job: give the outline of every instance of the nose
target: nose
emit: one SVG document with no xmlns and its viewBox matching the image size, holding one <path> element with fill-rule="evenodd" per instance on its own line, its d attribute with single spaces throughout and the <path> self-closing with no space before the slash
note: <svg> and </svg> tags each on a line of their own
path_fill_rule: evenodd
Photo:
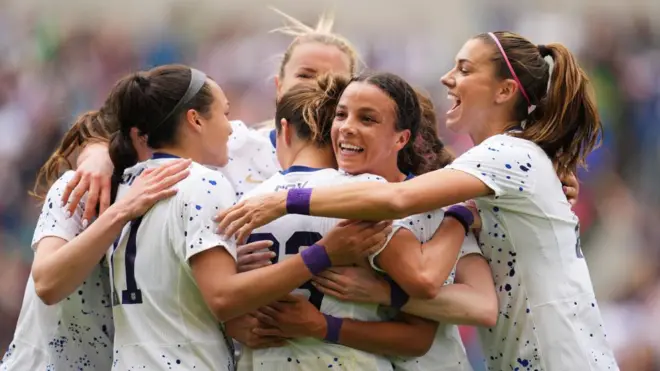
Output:
<svg viewBox="0 0 660 371">
<path fill-rule="evenodd" d="M 344 136 L 354 135 L 356 131 L 355 120 L 350 116 L 340 124 L 339 129 L 340 134 Z"/>
<path fill-rule="evenodd" d="M 445 85 L 446 87 L 450 88 L 455 86 L 455 80 L 453 76 L 453 69 L 452 69 L 442 76 L 440 80 L 441 84 Z"/>
</svg>

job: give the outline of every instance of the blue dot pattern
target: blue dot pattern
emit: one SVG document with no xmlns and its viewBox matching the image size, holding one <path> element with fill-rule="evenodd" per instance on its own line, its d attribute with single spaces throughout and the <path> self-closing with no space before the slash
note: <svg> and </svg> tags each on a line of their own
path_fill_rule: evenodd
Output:
<svg viewBox="0 0 660 371">
<path fill-rule="evenodd" d="M 488 370 L 618 370 L 603 327 L 603 322 L 595 298 L 587 266 L 579 250 L 579 235 L 578 220 L 571 210 L 550 160 L 538 146 L 526 140 L 505 135 L 498 135 L 490 138 L 461 156 L 449 167 L 472 175 L 492 189 L 494 194 L 476 199 L 483 225 L 479 238 L 480 247 L 492 270 L 499 303 L 499 318 L 495 328 L 479 330 Z"/>
<path fill-rule="evenodd" d="M 225 249 L 235 260 L 236 254 L 235 243 L 215 233 L 217 225 L 211 220 L 215 214 L 235 203 L 235 193 L 228 181 L 221 173 L 193 162 L 188 177 L 177 184 L 178 194 L 155 205 L 144 215 L 135 234 L 136 252 L 134 258 L 134 281 L 141 294 L 140 302 L 125 301 L 120 292 L 127 289 L 126 249 L 130 226 L 125 227 L 113 257 L 112 270 L 112 282 L 118 299 L 113 308 L 116 335 L 112 370 L 234 370 L 235 364 L 233 346 L 206 303 L 193 277 L 189 263 L 190 258 L 204 251 L 215 248 Z M 157 159 L 148 161 L 126 171 L 130 174 L 137 173 L 143 168 L 154 168 L 172 159 Z M 120 200 L 130 186 L 121 184 L 118 193 Z"/>
<path fill-rule="evenodd" d="M 89 276 L 72 294 L 55 305 L 46 306 L 36 294 L 33 277 L 29 276 L 21 311 L 14 337 L 0 365 L 1 371 L 46 370 L 109 370 L 111 366 L 114 330 L 110 300 L 110 291 L 107 267 L 101 262 L 94 267 Z M 49 188 L 33 238 L 32 245 L 35 249 L 40 241 L 48 237 L 57 237 L 67 241 L 74 239 L 82 230 L 82 214 L 84 207 L 84 199 L 70 218 L 66 218 L 65 209 L 61 207 L 60 200 L 66 184 L 73 176 L 74 172 L 67 172 Z"/>
<path fill-rule="evenodd" d="M 391 363 L 386 357 L 310 338 L 290 340 L 286 346 L 266 349 L 252 349 L 243 347 L 243 353 L 238 364 L 238 370 L 264 371 L 293 370 L 362 370 L 385 371 L 393 370 Z M 324 186 L 354 182 L 375 181 L 385 182 L 383 178 L 368 174 L 354 176 L 332 169 L 317 169 L 305 168 L 304 170 L 278 173 L 248 193 L 244 198 L 246 199 L 282 189 Z M 322 236 L 335 226 L 340 221 L 336 219 L 304 216 L 298 215 L 287 215 L 253 231 L 253 235 L 269 233 L 279 242 L 279 248 L 276 253 L 281 261 L 306 247 L 298 247 L 295 251 L 287 250 L 287 241 L 292 241 L 293 234 L 297 232 L 312 232 Z M 320 301 L 320 311 L 337 317 L 350 318 L 368 321 L 379 321 L 385 319 L 379 314 L 378 305 L 344 302 L 326 294 Z M 309 298 L 313 292 L 307 287 L 302 287 L 292 292 Z"/>
<path fill-rule="evenodd" d="M 410 371 L 440 370 L 461 371 L 473 371 L 466 353 L 459 332 L 457 325 L 440 323 L 436 331 L 432 346 L 424 356 L 418 357 L 390 357 L 395 370 Z M 444 212 L 441 208 L 432 212 L 413 215 L 393 223 L 393 233 L 390 237 L 400 229 L 406 229 L 413 233 L 418 240 L 423 243 L 428 243 L 432 238 L 444 217 Z M 469 234 L 462 244 L 458 259 L 470 254 L 481 254 L 474 234 Z M 456 265 L 444 283 L 446 285 L 454 283 Z M 380 270 L 372 261 L 372 265 L 376 270 Z"/>
<path fill-rule="evenodd" d="M 266 134 L 248 128 L 245 124 L 240 121 L 231 121 L 233 131 L 228 143 L 229 160 L 226 166 L 217 169 L 228 179 L 235 191 L 236 198 L 239 198 L 281 170 L 281 168 L 277 159 L 275 149 Z"/>
</svg>

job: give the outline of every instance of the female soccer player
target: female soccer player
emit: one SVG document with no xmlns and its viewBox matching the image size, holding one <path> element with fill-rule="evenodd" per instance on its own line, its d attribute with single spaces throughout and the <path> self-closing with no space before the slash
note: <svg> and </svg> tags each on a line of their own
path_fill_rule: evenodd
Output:
<svg viewBox="0 0 660 371">
<path fill-rule="evenodd" d="M 308 369 L 332 367 L 342 369 L 391 369 L 390 360 L 375 354 L 412 355 L 423 355 L 431 345 L 437 324 L 430 324 L 418 319 L 405 318 L 405 322 L 382 322 L 376 306 L 339 301 L 334 298 L 321 295 L 313 286 L 306 284 L 300 288 L 308 293 L 309 301 L 324 313 L 323 323 L 310 329 L 306 338 L 293 340 L 285 347 L 262 350 L 246 350 L 239 364 L 240 369 L 284 370 L 293 368 Z M 335 161 L 330 137 L 332 122 L 339 96 L 346 84 L 341 78 L 334 80 L 323 79 L 319 81 L 320 86 L 300 85 L 289 90 L 278 102 L 276 117 L 278 121 L 277 151 L 281 164 L 286 170 L 270 179 L 248 194 L 247 198 L 257 195 L 302 184 L 309 186 L 335 184 L 373 179 L 372 175 L 364 173 L 352 176 L 334 169 Z M 391 74 L 373 75 L 374 81 L 384 83 L 394 98 L 383 95 L 389 108 L 385 114 L 389 114 L 377 130 L 381 131 L 380 141 L 388 142 L 395 150 L 383 151 L 373 147 L 376 164 L 385 160 L 396 168 L 398 149 L 406 147 L 399 158 L 401 166 L 410 170 L 426 165 L 418 147 L 414 155 L 412 145 L 407 144 L 409 135 L 417 136 L 421 112 L 417 99 L 406 100 L 413 88 Z M 293 240 L 310 244 L 327 232 L 336 221 L 330 219 L 293 216 L 255 230 L 249 240 L 269 239 L 275 242 L 280 262 L 285 254 L 298 251 Z M 443 225 L 437 233 L 439 241 L 425 248 L 427 260 L 433 271 L 427 279 L 440 275 L 438 286 L 447 278 L 465 235 L 465 228 L 455 220 L 453 225 Z M 415 254 L 399 254 L 401 264 L 412 264 L 423 269 L 420 244 L 411 232 L 394 235 L 387 251 L 412 251 L 416 247 L 419 264 L 406 256 Z M 418 292 L 426 290 L 427 282 L 420 285 L 411 278 L 404 286 Z M 324 344 L 321 340 L 340 341 L 344 344 L 373 354 L 331 344 Z M 439 216 L 433 215 L 435 225 L 429 229 L 428 241 L 443 217 L 441 212 Z M 347 328 L 334 326 L 340 319 L 332 316 L 349 317 Z M 397 121 L 393 115 L 413 111 L 418 113 Z M 359 320 L 372 321 L 366 328 Z M 448 260 L 447 268 L 443 273 L 441 267 Z M 327 337 L 334 332 L 337 339 Z M 421 286 L 422 290 L 415 290 L 416 286 Z M 354 333 L 346 335 L 345 330 Z M 386 152 L 393 156 L 383 156 Z"/>
<path fill-rule="evenodd" d="M 202 72 L 181 65 L 168 65 L 129 75 L 120 80 L 110 93 L 109 104 L 120 125 L 120 131 L 114 134 L 110 143 L 110 153 L 114 166 L 114 179 L 120 180 L 116 199 L 121 200 L 129 185 L 143 171 L 179 158 L 193 159 L 189 177 L 179 183 L 177 196 L 157 204 L 143 216 L 131 221 L 114 245 L 110 254 L 115 332 L 114 366 L 123 369 L 139 368 L 158 369 L 165 368 L 209 370 L 233 370 L 233 353 L 231 344 L 218 324 L 244 314 L 283 296 L 310 279 L 317 270 L 361 261 L 373 249 L 384 241 L 388 232 L 384 222 L 376 228 L 367 228 L 368 223 L 347 223 L 332 237 L 328 236 L 282 263 L 251 272 L 236 274 L 234 242 L 214 233 L 213 214 L 233 204 L 236 194 L 221 173 L 201 165 L 223 166 L 228 162 L 227 143 L 232 129 L 227 119 L 228 102 L 220 87 Z M 154 151 L 152 159 L 139 164 L 129 136 L 134 127 L 147 139 L 147 145 Z"/>
<path fill-rule="evenodd" d="M 447 126 L 453 130 L 468 133 L 476 145 L 448 167 L 402 183 L 345 185 L 331 188 L 299 189 L 276 193 L 244 201 L 219 215 L 220 229 L 224 234 L 244 236 L 254 229 L 292 211 L 320 216 L 375 220 L 396 218 L 475 198 L 483 220 L 480 236 L 483 251 L 491 265 L 499 298 L 500 316 L 494 329 L 481 332 L 488 365 L 493 369 L 535 368 L 549 370 L 605 370 L 618 368 L 606 339 L 586 264 L 580 250 L 578 218 L 571 211 L 556 173 L 574 172 L 598 141 L 601 126 L 587 77 L 569 51 L 561 44 L 536 46 L 521 36 L 508 32 L 482 34 L 470 39 L 458 53 L 455 67 L 442 78 L 455 105 L 447 112 Z M 552 75 L 546 57 L 554 60 Z"/>
<path fill-rule="evenodd" d="M 142 175 L 130 189 L 125 198 L 112 206 L 90 226 L 82 217 L 85 199 L 69 214 L 59 202 L 65 185 L 74 174 L 69 170 L 57 179 L 58 175 L 70 165 L 71 157 L 84 141 L 107 141 L 117 125 L 100 111 L 92 111 L 79 116 L 58 149 L 54 152 L 38 174 L 35 194 L 43 198 L 44 203 L 32 242 L 35 256 L 14 338 L 0 366 L 2 371 L 91 369 L 103 371 L 111 369 L 114 331 L 109 291 L 109 280 L 104 255 L 127 221 L 141 215 L 159 200 L 172 196 L 177 191 L 169 188 L 187 175 L 187 162 L 181 161 Z M 42 184 L 50 188 L 45 196 L 40 192 Z"/>
<path fill-rule="evenodd" d="M 350 88 L 345 91 L 338 103 L 328 99 L 322 107 L 324 92 L 301 94 L 294 88 L 278 102 L 278 107 L 312 107 L 311 112 L 324 112 L 338 104 L 332 130 L 332 147 L 340 169 L 351 174 L 378 174 L 393 182 L 400 182 L 422 173 L 445 166 L 450 160 L 435 130 L 436 121 L 431 101 L 420 95 L 424 103 L 421 109 L 414 90 L 398 76 L 382 73 L 360 75 L 353 80 L 368 88 L 358 92 Z M 406 232 L 397 232 L 384 250 L 377 255 L 377 263 L 411 296 L 433 298 L 450 275 L 465 233 L 459 224 L 455 234 L 445 225 L 435 232 L 443 218 L 442 211 L 416 216 L 394 223 Z M 365 318 L 351 316 L 346 329 L 341 327 L 339 340 L 342 344 L 379 354 L 417 356 L 427 355 L 420 358 L 393 358 L 396 369 L 427 369 L 435 367 L 448 370 L 471 370 L 456 325 L 443 325 L 437 330 L 431 351 L 414 354 L 406 349 L 426 340 L 419 337 L 407 337 L 404 331 L 382 330 L 383 323 L 361 323 L 354 321 Z M 451 305 L 462 306 L 462 313 L 490 312 L 488 325 L 493 325 L 497 314 L 497 301 L 488 263 L 482 258 L 471 254 L 481 254 L 473 236 L 470 244 L 465 242 L 459 277 L 469 277 L 475 289 L 466 289 L 471 300 L 463 300 Z M 302 300 L 293 300 L 294 304 L 276 303 L 277 310 L 262 308 L 267 317 L 259 316 L 281 330 L 284 322 L 290 331 L 279 335 L 289 337 L 318 337 L 316 329 L 323 328 L 324 317 L 318 309 Z M 321 281 L 332 272 L 324 272 L 314 280 Z M 418 241 L 426 242 L 423 257 Z M 457 319 L 444 317 L 441 321 L 449 324 Z M 469 320 L 478 321 L 485 317 L 471 316 Z M 326 308 L 324 314 L 338 315 Z M 292 113 L 288 117 L 300 117 L 304 115 Z M 390 304 L 389 286 L 386 301 Z M 277 330 L 264 330 L 277 335 Z M 436 247 L 439 242 L 445 245 L 440 248 Z M 320 353 L 319 348 L 310 355 Z M 261 233 L 262 227 L 254 232 Z M 273 353 L 282 351 L 274 348 Z"/>
</svg>

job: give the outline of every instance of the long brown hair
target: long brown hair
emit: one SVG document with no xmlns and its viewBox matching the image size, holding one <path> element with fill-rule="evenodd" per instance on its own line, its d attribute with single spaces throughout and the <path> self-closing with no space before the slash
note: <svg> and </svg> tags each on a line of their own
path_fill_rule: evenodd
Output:
<svg viewBox="0 0 660 371">
<path fill-rule="evenodd" d="M 301 139 L 314 142 L 320 148 L 331 144 L 331 130 L 335 113 L 341 94 L 349 83 L 348 79 L 338 75 L 325 74 L 316 79 L 316 83 L 310 84 L 305 83 L 296 85 L 287 91 L 277 103 L 275 124 L 278 133 L 281 129 L 281 119 L 286 119 L 295 129 L 296 135 Z"/>
<path fill-rule="evenodd" d="M 434 105 L 429 96 L 418 89 L 416 91 L 420 105 L 421 113 L 421 120 L 418 133 L 413 142 L 413 149 L 417 159 L 415 168 L 412 172 L 416 175 L 420 175 L 432 171 L 443 168 L 448 165 L 454 160 L 455 156 L 444 144 L 440 138 L 437 129 L 438 122 Z"/>
<path fill-rule="evenodd" d="M 85 145 L 92 143 L 108 143 L 113 132 L 118 131 L 118 124 L 113 120 L 109 119 L 108 115 L 102 111 L 95 110 L 86 112 L 77 117 L 71 128 L 67 131 L 58 148 L 53 152 L 45 163 L 38 172 L 33 190 L 29 193 L 33 196 L 43 200 L 48 190 L 64 171 L 74 168 L 71 162 L 75 154 L 82 150 Z"/>
<path fill-rule="evenodd" d="M 524 121 L 524 128 L 521 133 L 515 135 L 533 142 L 540 146 L 553 161 L 561 174 L 577 170 L 578 166 L 585 166 L 585 157 L 600 144 L 602 133 L 602 125 L 597 109 L 593 90 L 586 74 L 579 65 L 574 55 L 562 44 L 535 45 L 520 35 L 509 32 L 494 32 L 512 66 L 525 92 L 529 98 L 529 103 L 521 93 L 515 105 L 514 119 L 520 122 Z M 498 77 L 504 79 L 513 78 L 504 57 L 488 34 L 481 34 L 475 37 L 494 47 L 492 60 L 495 64 Z M 550 57 L 554 61 L 551 74 L 550 66 L 544 57 Z M 530 114 L 528 110 L 530 104 L 536 106 Z"/>
</svg>

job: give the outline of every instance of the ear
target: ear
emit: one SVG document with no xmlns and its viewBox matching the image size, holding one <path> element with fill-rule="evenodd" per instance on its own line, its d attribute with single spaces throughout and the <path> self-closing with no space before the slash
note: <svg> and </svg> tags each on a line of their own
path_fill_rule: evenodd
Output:
<svg viewBox="0 0 660 371">
<path fill-rule="evenodd" d="M 280 122 L 281 126 L 281 131 L 279 135 L 284 142 L 287 147 L 290 147 L 292 143 L 292 134 L 293 136 L 292 128 L 290 128 L 287 120 L 283 118 Z"/>
<path fill-rule="evenodd" d="M 496 92 L 495 101 L 496 104 L 502 104 L 512 100 L 517 96 L 518 91 L 518 87 L 516 82 L 512 79 L 505 79 L 501 82 L 500 82 Z"/>
<path fill-rule="evenodd" d="M 147 142 L 148 138 L 147 135 L 140 135 L 138 128 L 132 127 L 130 133 L 131 141 L 138 155 L 138 161 L 144 161 L 150 158 L 152 153 L 151 149 L 148 147 Z"/>
<path fill-rule="evenodd" d="M 196 110 L 192 109 L 189 109 L 186 113 L 186 123 L 193 131 L 197 132 L 201 132 L 203 123 L 203 119 Z"/>
<path fill-rule="evenodd" d="M 407 129 L 397 133 L 397 136 L 395 144 L 395 148 L 399 151 L 404 148 L 411 139 L 411 131 Z"/>
</svg>

